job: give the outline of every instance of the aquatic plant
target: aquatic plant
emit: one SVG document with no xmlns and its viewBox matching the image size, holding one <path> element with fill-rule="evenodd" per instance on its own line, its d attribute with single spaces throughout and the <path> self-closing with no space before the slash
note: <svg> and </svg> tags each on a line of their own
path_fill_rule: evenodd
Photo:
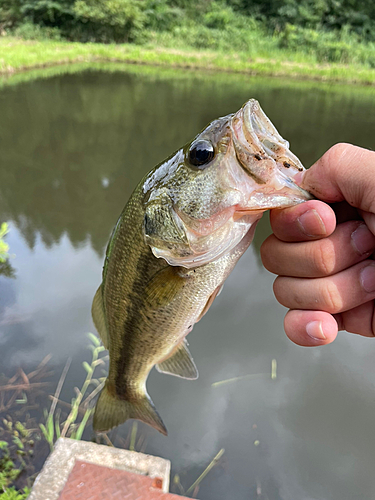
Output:
<svg viewBox="0 0 375 500">
<path fill-rule="evenodd" d="M 171 482 L 171 486 L 172 490 L 183 496 L 190 496 L 195 499 L 199 491 L 200 485 L 201 483 L 213 468 L 218 465 L 226 449 L 222 448 L 215 456 L 195 481 L 188 487 L 184 487 L 181 481 L 181 477 L 179 473 L 174 474 L 173 479 Z M 138 423 L 135 419 L 124 442 L 121 438 L 116 440 L 121 443 L 123 448 L 127 448 L 131 451 L 138 451 L 143 453 L 146 447 L 147 441 L 145 434 L 142 433 L 137 441 L 138 427 Z M 111 446 L 114 446 L 106 434 L 104 434 L 106 442 Z"/>
<path fill-rule="evenodd" d="M 194 483 L 187 489 L 185 494 L 188 495 L 193 492 L 193 497 L 195 497 L 198 493 L 198 489 L 201 482 L 212 469 L 219 461 L 224 453 L 224 448 L 222 448 L 212 460 L 206 468 Z"/>
<path fill-rule="evenodd" d="M 36 369 L 28 373 L 19 368 L 14 376 L 10 378 L 0 375 L 0 413 L 7 416 L 0 423 L 0 500 L 22 500 L 28 496 L 29 490 L 38 471 L 35 467 L 35 462 L 42 463 L 47 456 L 47 442 L 51 451 L 55 441 L 61 436 L 65 436 L 75 439 L 81 439 L 92 411 L 90 403 L 95 396 L 101 389 L 105 378 L 94 378 L 94 372 L 97 367 L 104 364 L 105 356 L 100 356 L 104 349 L 95 335 L 88 333 L 90 343 L 88 347 L 92 352 L 91 363 L 83 362 L 83 366 L 86 372 L 86 377 L 82 385 L 81 389 L 75 388 L 76 396 L 68 403 L 60 400 L 59 396 L 72 359 L 67 360 L 54 395 L 47 396 L 46 390 L 50 383 L 45 380 L 51 373 L 47 366 L 51 356 L 46 356 Z M 49 411 L 44 410 L 44 421 L 38 425 L 36 419 L 30 416 L 30 410 L 37 409 L 41 406 L 38 401 L 41 397 L 53 400 Z M 64 414 L 62 408 L 68 408 L 69 412 Z M 89 391 L 90 385 L 94 388 Z"/>
<path fill-rule="evenodd" d="M 260 373 L 250 374 L 235 377 L 218 381 L 211 384 L 212 387 L 217 387 L 228 384 L 236 382 L 243 380 L 252 380 L 260 378 L 267 378 L 271 377 L 271 380 L 275 380 L 277 377 L 277 363 L 276 359 L 272 359 L 271 364 L 271 372 Z"/>
<path fill-rule="evenodd" d="M 52 451 L 55 441 L 61 436 L 81 440 L 93 411 L 92 402 L 104 385 L 105 376 L 95 377 L 97 368 L 104 365 L 107 357 L 102 354 L 105 349 L 95 335 L 88 333 L 90 343 L 88 347 L 92 351 L 91 362 L 83 361 L 82 366 L 87 374 L 80 389 L 76 387 L 75 394 L 70 403 L 60 400 L 60 394 L 71 364 L 71 358 L 67 360 L 54 393 L 48 396 L 52 402 L 49 410 L 44 410 L 43 422 L 37 427 L 25 410 L 36 405 L 36 397 L 42 394 L 46 395 L 45 391 L 49 384 L 45 379 L 51 374 L 47 366 L 51 356 L 47 356 L 34 371 L 26 374 L 20 367 L 12 379 L 0 378 L 0 412 L 15 412 L 17 419 L 7 414 L 0 425 L 0 500 L 26 500 L 37 471 L 33 463 L 35 447 L 42 451 L 42 455 L 46 456 L 46 442 Z M 134 421 L 125 438 L 113 432 L 113 443 L 106 433 L 101 435 L 101 441 L 106 444 L 144 453 L 148 443 L 148 429 Z M 188 487 L 182 484 L 188 482 L 175 473 L 171 487 L 181 494 L 190 495 L 195 499 L 202 481 L 219 462 L 225 450 L 221 449 L 195 481 Z M 21 488 L 17 489 L 15 484 L 22 473 L 24 477 Z M 63 411 L 66 407 L 69 411 L 62 420 Z M 24 422 L 18 420 L 24 415 Z"/>
<path fill-rule="evenodd" d="M 55 441 L 60 437 L 68 437 L 79 440 L 81 439 L 89 418 L 93 412 L 93 408 L 89 406 L 90 401 L 98 394 L 104 385 L 105 377 L 99 378 L 94 378 L 94 372 L 97 367 L 105 363 L 106 356 L 101 357 L 101 353 L 106 349 L 100 344 L 100 340 L 93 333 L 87 333 L 91 342 L 89 348 L 92 352 L 91 364 L 85 361 L 82 364 L 87 374 L 81 389 L 75 388 L 76 397 L 72 398 L 70 405 L 59 400 L 61 390 L 71 363 L 71 357 L 66 363 L 61 376 L 54 396 L 51 396 L 52 402 L 49 412 L 44 411 L 45 423 L 39 425 L 43 434 L 52 451 Z M 64 406 L 70 407 L 70 411 L 65 421 L 60 423 L 61 410 L 56 408 L 58 403 L 63 403 Z M 94 389 L 83 399 L 87 392 L 90 385 L 94 385 Z"/>
<path fill-rule="evenodd" d="M 192 495 L 192 498 L 196 498 L 199 491 L 200 485 L 203 480 L 208 474 L 220 461 L 226 449 L 222 448 L 215 456 L 204 470 L 194 482 L 185 490 L 181 483 L 181 479 L 179 474 L 175 474 L 172 481 L 172 486 L 180 495 L 188 496 Z"/>
<path fill-rule="evenodd" d="M 51 356 L 46 356 L 36 369 L 27 373 L 20 367 L 11 379 L 2 374 L 0 376 L 0 412 L 5 418 L 0 419 L 0 500 L 21 500 L 27 496 L 28 488 L 32 485 L 35 475 L 35 462 L 46 456 L 44 443 L 41 438 L 41 433 L 37 426 L 35 419 L 30 414 L 33 410 L 39 408 L 41 398 L 47 396 L 45 391 L 49 384 L 46 380 L 51 374 L 47 365 Z"/>
<path fill-rule="evenodd" d="M 27 498 L 30 492 L 28 487 L 18 490 L 12 485 L 22 472 L 27 469 L 27 464 L 24 457 L 32 455 L 33 440 L 30 437 L 30 431 L 19 422 L 14 423 L 5 419 L 3 421 L 4 426 L 3 433 L 5 428 L 11 438 L 11 445 L 8 441 L 0 440 L 0 500 L 22 500 Z"/>
<path fill-rule="evenodd" d="M 105 377 L 95 377 L 95 371 L 99 366 L 103 366 L 107 357 L 102 355 L 104 348 L 97 337 L 91 333 L 87 333 L 90 343 L 88 347 L 92 352 L 91 362 L 84 361 L 82 365 L 86 373 L 81 389 L 75 388 L 75 397 L 68 403 L 60 399 L 60 394 L 71 363 L 70 357 L 66 362 L 54 394 L 48 396 L 52 401 L 49 411 L 44 410 L 43 423 L 39 423 L 39 429 L 24 410 L 36 406 L 36 397 L 44 394 L 49 383 L 44 380 L 51 374 L 47 366 L 51 356 L 47 356 L 34 371 L 26 374 L 20 367 L 12 379 L 0 378 L 0 412 L 16 412 L 17 418 L 12 419 L 10 415 L 0 423 L 0 500 L 23 500 L 27 498 L 30 488 L 37 473 L 34 465 L 35 447 L 42 451 L 42 455 L 46 456 L 46 442 L 52 451 L 55 442 L 61 435 L 75 439 L 82 439 L 83 435 L 93 411 L 92 402 L 104 385 Z M 138 422 L 134 421 L 125 438 L 113 431 L 113 444 L 107 434 L 102 434 L 101 441 L 106 444 L 144 453 L 148 443 L 148 429 L 144 426 L 138 426 Z M 195 499 L 202 481 L 220 461 L 225 449 L 221 449 L 195 481 L 189 487 L 182 484 L 188 482 L 178 474 L 174 475 L 171 485 L 172 489 L 184 495 L 190 495 Z M 28 485 L 18 489 L 15 485 L 22 473 L 24 477 L 23 483 Z M 69 412 L 62 421 L 63 409 L 68 408 Z M 18 420 L 24 415 L 24 422 Z"/>
<path fill-rule="evenodd" d="M 0 377 L 0 412 L 5 412 L 10 410 L 15 406 L 20 405 L 37 406 L 37 400 L 40 395 L 44 394 L 44 390 L 51 384 L 44 379 L 49 377 L 52 372 L 48 370 L 47 364 L 51 357 L 49 354 L 42 361 L 35 370 L 28 373 L 26 373 L 20 367 L 12 378 L 8 378 L 1 374 Z"/>
</svg>

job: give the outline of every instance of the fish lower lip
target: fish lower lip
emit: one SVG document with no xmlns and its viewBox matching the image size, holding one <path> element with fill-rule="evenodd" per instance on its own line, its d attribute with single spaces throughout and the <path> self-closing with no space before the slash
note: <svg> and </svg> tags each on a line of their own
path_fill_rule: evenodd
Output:
<svg viewBox="0 0 375 500">
<path fill-rule="evenodd" d="M 255 209 L 246 209 L 236 210 L 233 215 L 233 219 L 234 221 L 238 220 L 247 215 L 251 215 L 262 214 L 265 210 L 269 210 L 267 208 L 263 209 L 259 209 L 253 208 Z"/>
</svg>

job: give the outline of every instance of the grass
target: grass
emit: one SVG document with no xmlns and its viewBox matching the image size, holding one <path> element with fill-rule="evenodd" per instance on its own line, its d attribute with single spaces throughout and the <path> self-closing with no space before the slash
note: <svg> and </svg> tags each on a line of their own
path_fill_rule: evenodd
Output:
<svg viewBox="0 0 375 500">
<path fill-rule="evenodd" d="M 50 409 L 44 411 L 43 423 L 36 425 L 35 417 L 30 417 L 30 410 L 41 407 L 37 399 L 49 382 L 39 382 L 52 374 L 47 365 L 51 356 L 46 357 L 36 369 L 26 374 L 20 367 L 17 372 L 11 379 L 0 379 L 0 414 L 6 412 L 7 418 L 0 419 L 0 500 L 26 500 L 37 473 L 48 452 L 44 444 L 52 451 L 56 440 L 61 436 L 66 436 L 77 440 L 81 439 L 93 412 L 93 399 L 103 387 L 104 378 L 93 378 L 96 368 L 103 365 L 106 358 L 103 354 L 104 348 L 96 336 L 89 333 L 89 347 L 92 353 L 91 364 L 85 361 L 82 363 L 86 373 L 86 377 L 80 389 L 75 388 L 75 395 L 70 404 L 60 400 L 60 394 L 72 360 L 68 359 L 60 377 L 55 393 L 48 398 L 52 401 Z M 144 424 L 141 429 L 135 419 L 130 427 L 126 438 L 122 438 L 116 431 L 112 432 L 114 444 L 105 433 L 98 439 L 103 444 L 114 446 L 135 451 L 145 452 L 148 440 L 147 435 L 151 432 Z M 190 487 L 183 487 L 179 474 L 175 474 L 171 486 L 180 493 L 196 499 L 201 483 L 213 468 L 219 464 L 225 449 L 221 449 Z M 63 412 L 67 407 L 69 412 L 63 419 Z M 183 483 L 189 481 L 185 477 Z M 182 474 L 186 475 L 187 469 Z"/>
<path fill-rule="evenodd" d="M 12 445 L 11 447 L 7 441 L 0 441 L 0 500 L 25 500 L 29 495 L 30 491 L 28 487 L 25 487 L 21 490 L 17 490 L 11 485 L 24 470 L 25 463 L 22 457 L 26 454 L 25 449 L 25 445 L 29 445 L 29 431 L 18 421 L 13 428 L 11 421 L 10 423 L 6 422 L 10 433 L 12 436 Z"/>
<path fill-rule="evenodd" d="M 165 67 L 199 69 L 267 76 L 273 76 L 334 82 L 354 83 L 375 85 L 375 69 L 360 63 L 344 64 L 332 63 L 328 64 L 318 63 L 312 55 L 273 48 L 262 52 L 261 46 L 252 52 L 213 50 L 204 50 L 175 44 L 174 48 L 167 46 L 172 44 L 170 39 L 157 39 L 149 41 L 147 45 L 123 44 L 119 45 L 111 44 L 83 43 L 47 40 L 39 41 L 26 41 L 13 37 L 1 37 L 0 42 L 0 74 L 7 75 L 27 70 L 65 64 L 78 63 L 111 62 L 150 65 Z M 165 46 L 155 46 L 161 42 Z"/>
<path fill-rule="evenodd" d="M 91 363 L 84 361 L 83 366 L 86 376 L 81 388 L 75 388 L 75 394 L 70 403 L 59 400 L 60 393 L 70 366 L 71 359 L 67 361 L 54 394 L 48 397 L 51 402 L 50 411 L 44 410 L 43 422 L 38 424 L 38 420 L 35 416 L 35 410 L 39 411 L 41 397 L 45 400 L 46 394 L 45 390 L 50 384 L 44 380 L 52 375 L 47 366 L 50 356 L 46 357 L 35 370 L 26 374 L 20 367 L 13 377 L 9 379 L 0 374 L 0 414 L 7 417 L 0 419 L 0 500 L 23 500 L 26 496 L 42 463 L 48 455 L 47 443 L 50 451 L 60 436 L 78 440 L 82 439 L 83 435 L 93 411 L 93 399 L 100 391 L 104 384 L 104 379 L 93 378 L 96 368 L 103 365 L 106 358 L 102 353 L 104 349 L 95 335 L 88 333 L 90 341 L 89 347 L 92 352 Z"/>
<path fill-rule="evenodd" d="M 92 352 L 92 357 L 91 364 L 85 361 L 83 363 L 83 367 L 87 373 L 81 389 L 75 388 L 76 396 L 71 401 L 70 411 L 66 419 L 62 424 L 60 421 L 60 411 L 56 411 L 56 406 L 60 402 L 59 398 L 61 390 L 70 366 L 71 359 L 68 359 L 61 376 L 54 396 L 51 398 L 52 402 L 49 412 L 45 411 L 45 423 L 40 425 L 42 432 L 52 451 L 56 440 L 60 437 L 69 437 L 72 439 L 80 440 L 88 422 L 89 418 L 93 412 L 93 408 L 89 406 L 90 401 L 100 392 L 104 385 L 104 378 L 98 379 L 93 377 L 94 373 L 96 367 L 104 364 L 105 357 L 100 354 L 106 349 L 100 343 L 99 339 L 90 332 L 88 335 L 91 342 L 89 346 Z M 92 384 L 95 387 L 86 398 L 82 401 L 89 388 Z M 78 418 L 80 413 L 81 418 Z"/>
</svg>

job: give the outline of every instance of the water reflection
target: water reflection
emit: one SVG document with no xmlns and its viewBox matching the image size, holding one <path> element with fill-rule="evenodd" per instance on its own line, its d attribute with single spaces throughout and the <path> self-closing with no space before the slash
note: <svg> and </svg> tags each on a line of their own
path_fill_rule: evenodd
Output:
<svg viewBox="0 0 375 500">
<path fill-rule="evenodd" d="M 329 88 L 306 90 L 303 86 L 290 89 L 286 86 L 273 85 L 261 79 L 241 79 L 233 90 L 224 84 L 220 85 L 219 76 L 206 79 L 190 78 L 185 81 L 169 79 L 158 81 L 124 73 L 83 72 L 2 89 L 0 97 L 0 148 L 1 152 L 0 173 L 0 212 L 5 217 L 14 220 L 30 247 L 34 247 L 37 232 L 48 248 L 66 232 L 75 248 L 89 239 L 93 248 L 100 254 L 108 238 L 108 228 L 117 218 L 119 212 L 138 181 L 149 169 L 191 138 L 211 120 L 236 109 L 251 96 L 258 98 L 266 112 L 292 144 L 293 150 L 307 166 L 338 139 L 369 147 L 372 141 L 373 123 L 369 110 L 372 102 L 372 94 L 359 88 L 349 95 L 332 92 Z"/>
<path fill-rule="evenodd" d="M 323 85 L 299 84 L 237 76 L 155 73 L 87 71 L 3 87 L 0 92 L 0 219 L 10 221 L 9 245 L 16 279 L 0 275 L 0 325 L 1 371 L 8 371 L 15 365 L 36 364 L 51 351 L 56 364 L 64 362 L 69 355 L 74 357 L 62 397 L 69 401 L 82 376 L 81 360 L 87 359 L 85 332 L 93 329 L 90 317 L 91 299 L 100 280 L 103 251 L 112 227 L 136 183 L 152 167 L 193 136 L 212 119 L 235 110 L 250 97 L 256 97 L 306 166 L 312 163 L 331 145 L 341 140 L 372 148 L 375 128 L 374 90 L 357 87 L 335 88 Z M 152 372 L 147 387 L 168 428 L 168 439 L 143 426 L 148 439 L 147 452 L 167 457 L 189 486 L 220 449 L 225 447 L 224 462 L 207 477 L 199 492 L 200 499 L 348 499 L 373 497 L 372 467 L 375 364 L 373 360 L 375 345 L 369 340 L 343 334 L 332 346 L 313 351 L 292 345 L 282 332 L 283 309 L 272 296 L 272 276 L 260 266 L 258 249 L 269 229 L 266 219 L 259 227 L 253 245 L 239 263 L 208 315 L 190 333 L 190 347 L 200 372 L 200 379 L 192 383 Z M 270 371 L 272 358 L 278 361 L 278 378 L 243 379 L 235 383 L 212 387 L 218 380 Z M 117 432 L 127 434 L 128 423 Z"/>
<path fill-rule="evenodd" d="M 2 275 L 8 278 L 15 278 L 15 269 L 14 269 L 9 261 L 10 260 L 8 260 L 4 262 L 0 261 L 0 275 Z"/>
</svg>

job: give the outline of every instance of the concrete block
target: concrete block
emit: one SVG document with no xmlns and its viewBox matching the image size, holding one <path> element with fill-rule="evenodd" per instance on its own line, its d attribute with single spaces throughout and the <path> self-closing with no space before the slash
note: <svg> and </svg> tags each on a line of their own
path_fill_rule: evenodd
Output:
<svg viewBox="0 0 375 500">
<path fill-rule="evenodd" d="M 79 441 L 66 438 L 61 438 L 56 442 L 54 450 L 47 459 L 41 472 L 37 477 L 28 500 L 57 500 L 77 460 L 86 462 L 111 468 L 131 472 L 148 476 L 152 478 L 161 478 L 163 482 L 161 491 L 165 492 L 169 492 L 170 461 L 162 458 L 144 454 L 83 441 Z"/>
</svg>

